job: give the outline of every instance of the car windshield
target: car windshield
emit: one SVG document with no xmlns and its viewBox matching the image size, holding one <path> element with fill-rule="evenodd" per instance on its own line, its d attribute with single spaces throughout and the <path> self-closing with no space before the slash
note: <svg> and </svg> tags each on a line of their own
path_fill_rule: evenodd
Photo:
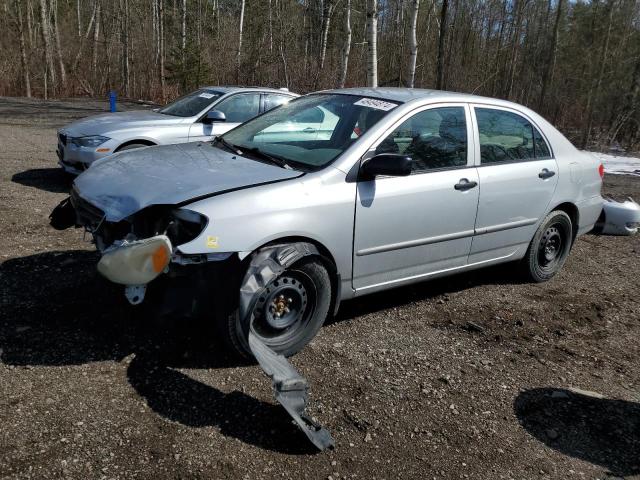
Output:
<svg viewBox="0 0 640 480">
<path fill-rule="evenodd" d="M 291 167 L 306 170 L 318 170 L 332 162 L 365 132 L 399 104 L 395 102 L 353 95 L 333 94 L 314 94 L 294 100 L 260 116 L 234 129 L 223 136 L 224 144 L 230 145 L 239 150 L 256 153 L 274 158 L 287 163 Z"/>
<path fill-rule="evenodd" d="M 220 92 L 208 89 L 201 89 L 180 98 L 161 109 L 158 112 L 162 114 L 181 117 L 190 117 L 196 115 L 209 106 L 222 95 Z"/>
</svg>

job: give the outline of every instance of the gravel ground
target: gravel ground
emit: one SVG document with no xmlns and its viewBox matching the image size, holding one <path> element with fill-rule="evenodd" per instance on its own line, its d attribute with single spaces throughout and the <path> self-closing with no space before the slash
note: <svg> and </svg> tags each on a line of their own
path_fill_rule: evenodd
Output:
<svg viewBox="0 0 640 480">
<path fill-rule="evenodd" d="M 304 478 L 571 479 L 640 478 L 640 316 L 638 264 L 640 237 L 585 236 L 577 242 L 561 275 L 543 285 L 521 283 L 508 268 L 493 268 L 400 289 L 345 303 L 338 314 L 292 362 L 310 381 L 312 389 L 311 413 L 332 432 L 338 445 L 334 452 L 315 453 L 272 398 L 269 382 L 257 366 L 234 363 L 186 322 L 160 341 L 142 310 L 127 306 L 120 292 L 102 281 L 95 272 L 96 255 L 79 230 L 55 231 L 48 226 L 48 212 L 64 198 L 70 184 L 55 163 L 55 129 L 71 120 L 105 109 L 104 103 L 79 100 L 48 102 L 0 99 L 0 478 Z M 640 178 L 607 175 L 604 189 L 615 196 L 634 195 L 640 199 Z"/>
</svg>

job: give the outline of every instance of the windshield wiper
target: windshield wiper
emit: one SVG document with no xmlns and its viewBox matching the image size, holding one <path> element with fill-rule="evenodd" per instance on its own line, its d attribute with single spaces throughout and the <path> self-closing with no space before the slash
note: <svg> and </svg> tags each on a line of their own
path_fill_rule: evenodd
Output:
<svg viewBox="0 0 640 480">
<path fill-rule="evenodd" d="M 228 142 L 221 136 L 217 136 L 216 138 L 215 136 L 214 142 L 217 142 L 222 144 L 222 145 L 233 153 L 237 155 L 241 154 L 240 150 L 234 145 Z"/>
<path fill-rule="evenodd" d="M 243 152 L 248 152 L 252 154 L 268 161 L 283 168 L 288 169 L 293 169 L 287 162 L 287 161 L 280 157 L 268 154 L 256 147 L 247 148 L 241 147 L 240 155 Z"/>
</svg>

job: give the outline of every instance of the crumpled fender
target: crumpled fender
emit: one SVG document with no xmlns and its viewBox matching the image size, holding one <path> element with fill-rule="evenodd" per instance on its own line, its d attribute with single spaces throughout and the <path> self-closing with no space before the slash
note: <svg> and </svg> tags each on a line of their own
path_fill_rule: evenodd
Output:
<svg viewBox="0 0 640 480">
<path fill-rule="evenodd" d="M 315 246 L 305 243 L 295 243 L 265 249 L 258 253 L 252 260 L 240 288 L 239 313 L 242 327 L 248 334 L 248 346 L 266 375 L 271 378 L 275 398 L 281 404 L 312 443 L 320 450 L 334 447 L 335 442 L 328 430 L 320 425 L 305 414 L 309 387 L 307 380 L 299 374 L 283 355 L 278 354 L 265 345 L 253 332 L 253 308 L 263 290 L 287 268 L 302 258 L 309 255 L 320 255 Z"/>
<path fill-rule="evenodd" d="M 602 234 L 615 235 L 632 235 L 638 233 L 638 224 L 640 224 L 640 205 L 630 198 L 623 202 L 616 201 L 609 197 L 605 197 L 603 205 L 603 213 L 596 227 Z"/>
</svg>

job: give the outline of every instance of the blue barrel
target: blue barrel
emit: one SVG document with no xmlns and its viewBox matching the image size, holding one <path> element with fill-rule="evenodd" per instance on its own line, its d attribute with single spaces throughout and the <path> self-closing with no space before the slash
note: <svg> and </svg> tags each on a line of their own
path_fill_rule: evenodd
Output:
<svg viewBox="0 0 640 480">
<path fill-rule="evenodd" d="M 116 102 L 117 96 L 115 91 L 111 90 L 109 93 L 109 100 L 110 108 L 110 112 L 116 112 Z"/>
</svg>

